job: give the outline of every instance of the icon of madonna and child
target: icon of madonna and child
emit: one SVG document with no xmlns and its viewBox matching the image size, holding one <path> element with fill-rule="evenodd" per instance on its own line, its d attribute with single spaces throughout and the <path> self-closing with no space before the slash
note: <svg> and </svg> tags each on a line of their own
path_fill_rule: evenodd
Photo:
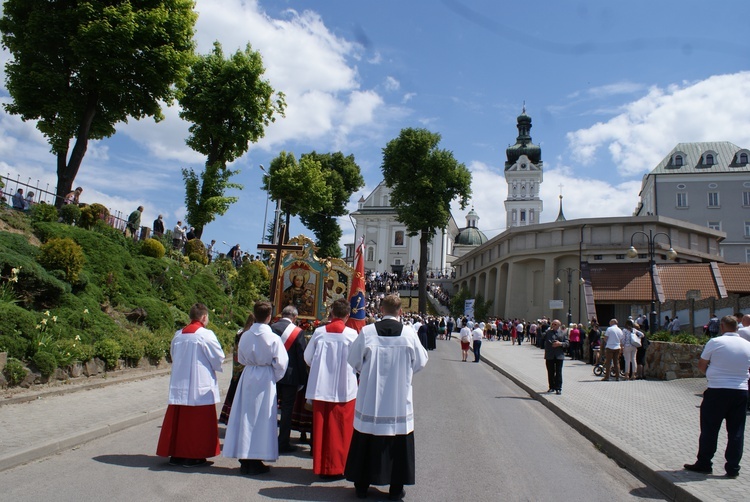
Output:
<svg viewBox="0 0 750 502">
<path fill-rule="evenodd" d="M 292 305 L 296 307 L 299 315 L 313 317 L 315 314 L 317 283 L 316 285 L 317 274 L 311 272 L 309 269 L 301 267 L 294 267 L 285 271 L 284 278 L 284 286 L 282 298 L 283 306 Z"/>
</svg>

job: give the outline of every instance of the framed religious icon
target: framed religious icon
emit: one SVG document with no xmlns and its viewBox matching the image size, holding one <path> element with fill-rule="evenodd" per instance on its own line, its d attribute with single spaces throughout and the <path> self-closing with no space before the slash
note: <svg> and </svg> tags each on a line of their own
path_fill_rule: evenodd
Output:
<svg viewBox="0 0 750 502">
<path fill-rule="evenodd" d="M 354 269 L 349 266 L 342 260 L 338 258 L 331 258 L 327 270 L 324 291 L 324 303 L 326 308 L 330 307 L 331 303 L 339 298 L 348 299 L 352 276 Z"/>
<path fill-rule="evenodd" d="M 289 240 L 289 244 L 303 245 L 303 250 L 291 252 L 284 255 L 281 263 L 281 267 L 276 287 L 274 307 L 274 316 L 280 316 L 284 307 L 288 305 L 296 306 L 300 319 L 319 320 L 324 318 L 326 311 L 324 303 L 324 289 L 327 270 L 326 263 L 315 256 L 313 243 L 308 237 L 299 236 Z"/>
</svg>

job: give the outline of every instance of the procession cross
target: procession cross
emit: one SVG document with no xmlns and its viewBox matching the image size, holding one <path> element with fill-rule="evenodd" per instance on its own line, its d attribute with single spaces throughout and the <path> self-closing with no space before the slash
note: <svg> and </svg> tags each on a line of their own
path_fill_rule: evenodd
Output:
<svg viewBox="0 0 750 502">
<path fill-rule="evenodd" d="M 279 234 L 276 244 L 264 244 L 262 243 L 257 246 L 257 249 L 267 251 L 276 251 L 276 256 L 273 269 L 270 294 L 270 301 L 273 305 L 275 298 L 277 287 L 277 282 L 279 279 L 279 275 L 282 259 L 282 251 L 294 251 L 298 252 L 304 249 L 302 245 L 290 245 L 284 243 L 285 229 L 285 225 L 281 224 L 279 230 Z"/>
</svg>

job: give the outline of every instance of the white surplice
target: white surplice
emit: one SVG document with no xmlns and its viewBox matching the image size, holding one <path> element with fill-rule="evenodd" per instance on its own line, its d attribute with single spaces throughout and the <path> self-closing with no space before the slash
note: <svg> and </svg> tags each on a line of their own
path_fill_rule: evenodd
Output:
<svg viewBox="0 0 750 502">
<path fill-rule="evenodd" d="M 360 375 L 359 387 L 356 399 L 354 427 L 357 431 L 368 434 L 383 436 L 403 435 L 411 433 L 414 429 L 412 390 L 412 375 L 424 368 L 428 360 L 428 354 L 412 327 L 404 325 L 399 336 L 378 336 L 375 323 L 363 327 L 358 337 L 350 348 L 348 362 Z M 394 318 L 386 315 L 383 321 Z"/>
<path fill-rule="evenodd" d="M 272 461 L 278 460 L 277 407 L 276 382 L 284 376 L 288 363 L 288 356 L 279 336 L 275 334 L 267 324 L 255 323 L 242 335 L 238 348 L 238 362 L 245 366 L 239 380 L 226 432 L 222 453 L 223 457 Z"/>
<path fill-rule="evenodd" d="M 306 395 L 306 399 L 338 403 L 345 403 L 355 399 L 357 392 L 357 383 L 356 374 L 351 366 L 346 363 L 350 346 L 356 339 L 358 335 L 354 328 L 344 327 L 342 333 L 327 332 L 330 325 L 318 327 L 313 334 L 305 350 L 304 355 L 305 362 L 310 366 Z"/>
<path fill-rule="evenodd" d="M 181 330 L 177 331 L 171 343 L 170 353 L 173 362 L 170 378 L 169 397 L 168 404 L 173 405 L 200 406 L 220 403 L 220 394 L 216 372 L 221 372 L 225 355 L 219 342 L 213 331 L 200 327 L 195 332 L 185 333 Z"/>
</svg>

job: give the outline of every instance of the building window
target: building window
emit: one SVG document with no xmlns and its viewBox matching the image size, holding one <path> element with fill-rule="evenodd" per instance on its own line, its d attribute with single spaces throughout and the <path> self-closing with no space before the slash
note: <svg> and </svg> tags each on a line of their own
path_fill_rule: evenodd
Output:
<svg viewBox="0 0 750 502">
<path fill-rule="evenodd" d="M 520 213 L 520 219 L 521 223 L 525 223 L 526 221 L 526 212 L 525 210 L 521 210 Z"/>
<path fill-rule="evenodd" d="M 750 248 L 746 248 L 746 262 L 749 263 L 750 263 Z"/>
<path fill-rule="evenodd" d="M 674 165 L 677 166 L 682 166 L 683 164 L 683 157 L 680 155 L 675 155 L 674 160 Z"/>
<path fill-rule="evenodd" d="M 625 258 L 625 254 L 617 254 L 615 255 L 616 259 L 620 260 L 624 260 Z"/>
<path fill-rule="evenodd" d="M 530 209 L 529 212 L 529 223 L 534 223 L 534 209 Z"/>
<path fill-rule="evenodd" d="M 677 198 L 677 207 L 680 208 L 687 208 L 688 206 L 688 202 L 687 193 L 685 192 L 679 192 L 676 194 Z"/>
<path fill-rule="evenodd" d="M 744 191 L 743 194 L 742 205 L 746 207 L 750 206 L 750 191 Z"/>
<path fill-rule="evenodd" d="M 394 258 L 394 265 L 398 266 L 401 265 L 401 260 L 400 258 L 396 258 L 395 260 Z"/>
<path fill-rule="evenodd" d="M 600 255 L 594 255 L 594 260 L 601 260 L 603 259 L 603 255 L 599 254 Z"/>
<path fill-rule="evenodd" d="M 719 207 L 719 193 L 717 192 L 708 192 L 708 207 Z"/>
<path fill-rule="evenodd" d="M 706 153 L 704 157 L 704 165 L 714 165 L 715 163 L 714 155 L 710 153 Z"/>
<path fill-rule="evenodd" d="M 707 224 L 708 227 L 713 230 L 721 231 L 721 222 L 719 221 L 709 221 Z"/>
<path fill-rule="evenodd" d="M 404 246 L 404 231 L 402 230 L 396 230 L 394 234 L 394 246 Z"/>
<path fill-rule="evenodd" d="M 516 222 L 517 220 L 517 213 L 515 209 L 513 209 L 511 215 L 512 213 L 512 222 Z"/>
<path fill-rule="evenodd" d="M 750 221 L 745 221 L 744 224 L 744 235 L 746 238 L 750 238 Z"/>
<path fill-rule="evenodd" d="M 748 157 L 747 153 L 740 153 L 739 156 L 739 164 L 747 164 L 748 162 Z"/>
<path fill-rule="evenodd" d="M 374 259 L 374 248 L 372 247 L 368 247 L 367 254 L 367 261 L 373 261 Z"/>
</svg>

